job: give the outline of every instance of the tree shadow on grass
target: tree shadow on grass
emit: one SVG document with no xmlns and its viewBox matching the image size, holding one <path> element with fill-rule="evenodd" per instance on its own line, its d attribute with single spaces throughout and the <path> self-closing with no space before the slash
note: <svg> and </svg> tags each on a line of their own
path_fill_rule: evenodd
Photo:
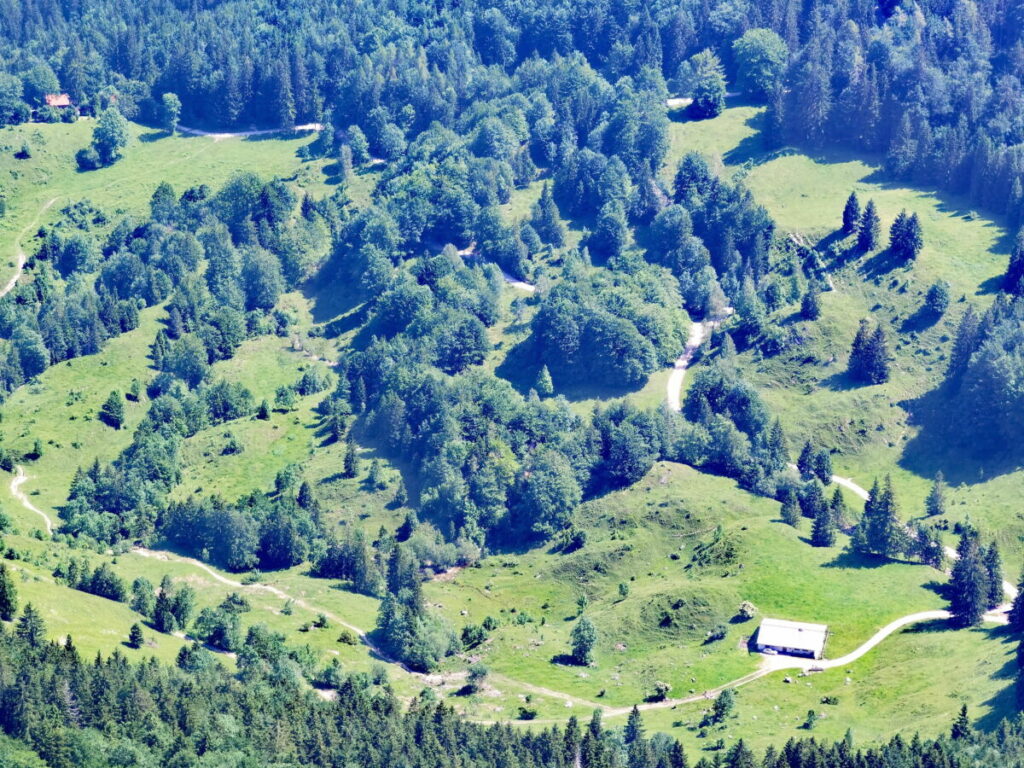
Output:
<svg viewBox="0 0 1024 768">
<path fill-rule="evenodd" d="M 845 369 L 834 373 L 820 382 L 820 386 L 824 387 L 832 391 L 841 392 L 849 391 L 864 386 L 861 382 L 854 380 Z"/>
<path fill-rule="evenodd" d="M 903 321 L 899 329 L 900 334 L 913 333 L 920 333 L 932 327 L 937 323 L 941 316 L 932 311 L 926 306 L 922 305 L 910 316 Z"/>
<path fill-rule="evenodd" d="M 859 268 L 860 273 L 867 279 L 875 279 L 888 274 L 898 268 L 906 265 L 905 260 L 896 254 L 892 248 L 885 248 L 866 259 Z"/>
<path fill-rule="evenodd" d="M 1000 274 L 988 278 L 979 285 L 975 295 L 993 295 L 998 293 L 1002 290 L 1004 282 L 1004 276 Z"/>
<path fill-rule="evenodd" d="M 854 569 L 875 569 L 896 562 L 888 558 L 872 555 L 858 553 L 848 549 L 844 549 L 831 561 L 821 565 L 825 568 Z"/>
<path fill-rule="evenodd" d="M 170 137 L 172 134 L 166 131 L 160 130 L 154 130 L 141 133 L 137 137 L 140 142 L 147 143 L 155 142 L 161 139 Z"/>
<path fill-rule="evenodd" d="M 898 403 L 909 414 L 908 423 L 918 428 L 916 433 L 905 445 L 899 461 L 899 467 L 924 478 L 934 478 L 941 470 L 947 483 L 954 485 L 983 483 L 996 477 L 1018 471 L 1024 463 L 1024 457 L 1017 443 L 1009 446 L 998 445 L 994 439 L 984 439 L 977 428 L 965 430 L 963 418 L 952 418 L 958 411 L 960 404 L 956 395 L 943 385 L 913 400 Z"/>
<path fill-rule="evenodd" d="M 551 658 L 551 663 L 561 666 L 576 667 L 578 668 L 584 666 L 577 663 L 575 659 L 570 654 L 557 654 Z"/>
</svg>

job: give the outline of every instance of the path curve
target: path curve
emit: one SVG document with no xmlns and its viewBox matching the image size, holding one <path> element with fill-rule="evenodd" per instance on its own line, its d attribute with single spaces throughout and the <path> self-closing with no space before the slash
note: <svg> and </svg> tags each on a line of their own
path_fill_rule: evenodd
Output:
<svg viewBox="0 0 1024 768">
<path fill-rule="evenodd" d="M 243 138 L 295 132 L 318 132 L 323 130 L 323 123 L 308 123 L 306 124 L 296 125 L 290 128 L 264 129 L 233 132 L 210 131 L 178 125 L 177 131 L 185 134 L 208 137 L 218 141 L 234 138 Z"/>
<path fill-rule="evenodd" d="M 15 245 L 17 249 L 16 258 L 16 268 L 15 273 L 2 289 L 0 289 L 0 298 L 6 296 L 16 285 L 23 273 L 26 262 L 28 257 L 21 244 L 21 241 L 25 236 L 38 222 L 42 214 L 52 206 L 60 197 L 55 197 L 46 202 L 33 219 L 19 234 L 16 240 Z"/>
<path fill-rule="evenodd" d="M 525 281 L 519 280 L 502 270 L 501 272 L 503 280 L 512 287 L 519 289 L 532 294 L 536 292 L 536 286 Z"/>
<path fill-rule="evenodd" d="M 719 327 L 724 319 L 733 313 L 733 307 L 726 307 L 721 314 L 704 320 L 692 323 L 687 342 L 682 355 L 675 362 L 667 384 L 667 395 L 668 407 L 675 412 L 681 412 L 681 393 L 686 371 L 692 362 L 696 352 L 713 330 Z"/>
<path fill-rule="evenodd" d="M 10 492 L 26 509 L 40 516 L 44 521 L 47 534 L 52 536 L 53 526 L 50 517 L 44 512 L 33 504 L 25 493 L 20 488 L 29 478 L 24 469 L 21 465 L 17 465 L 15 474 L 12 478 L 10 484 Z"/>
</svg>

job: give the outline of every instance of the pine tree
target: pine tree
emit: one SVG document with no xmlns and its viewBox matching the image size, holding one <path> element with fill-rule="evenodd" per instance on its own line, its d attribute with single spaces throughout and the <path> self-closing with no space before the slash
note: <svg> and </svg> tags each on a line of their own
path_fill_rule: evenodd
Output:
<svg viewBox="0 0 1024 768">
<path fill-rule="evenodd" d="M 134 623 L 130 628 L 128 644 L 131 648 L 137 649 L 141 648 L 144 643 L 144 638 L 141 627 L 138 623 Z"/>
<path fill-rule="evenodd" d="M 813 523 L 811 537 L 811 542 L 814 547 L 830 547 L 834 545 L 836 534 L 836 528 L 835 521 L 832 509 L 828 506 L 823 505 L 818 511 Z"/>
<path fill-rule="evenodd" d="M 553 382 L 548 368 L 545 364 L 540 371 L 534 388 L 540 397 L 550 397 L 554 392 Z"/>
<path fill-rule="evenodd" d="M 875 250 L 880 245 L 881 229 L 881 222 L 874 201 L 870 199 L 865 207 L 859 224 L 857 245 L 859 250 L 866 253 Z"/>
<path fill-rule="evenodd" d="M 807 480 L 814 476 L 815 472 L 815 467 L 814 463 L 815 453 L 813 446 L 808 439 L 805 443 L 798 458 L 797 467 L 802 479 Z"/>
<path fill-rule="evenodd" d="M 117 391 L 112 391 L 100 409 L 100 418 L 102 421 L 115 429 L 119 430 L 123 425 L 125 416 L 123 399 Z"/>
<path fill-rule="evenodd" d="M 993 609 L 1002 604 L 1004 597 L 1002 564 L 997 545 L 993 541 L 985 551 L 984 562 L 988 584 L 986 608 Z"/>
<path fill-rule="evenodd" d="M 347 443 L 344 459 L 343 470 L 344 476 L 348 478 L 355 478 L 358 474 L 358 466 L 359 460 L 355 443 L 350 439 Z"/>
<path fill-rule="evenodd" d="M 1015 632 L 1024 632 L 1024 578 L 1018 584 L 1017 593 L 1014 597 L 1011 608 L 1008 615 L 1009 625 Z"/>
<path fill-rule="evenodd" d="M 821 314 L 821 308 L 820 293 L 816 284 L 812 284 L 804 295 L 801 302 L 801 315 L 804 319 L 812 321 L 818 319 Z"/>
<path fill-rule="evenodd" d="M 955 391 L 959 386 L 960 379 L 967 368 L 971 358 L 977 347 L 980 336 L 980 322 L 972 307 L 969 304 L 958 327 L 957 335 L 950 356 L 950 361 L 946 371 L 947 380 Z"/>
<path fill-rule="evenodd" d="M 545 182 L 542 188 L 540 199 L 531 212 L 531 223 L 539 236 L 542 242 L 557 248 L 564 245 L 566 232 L 565 227 L 561 220 L 558 209 L 547 182 Z"/>
<path fill-rule="evenodd" d="M 938 516 L 946 513 L 945 486 L 943 473 L 939 471 L 934 480 L 930 491 L 925 502 L 925 514 L 928 516 Z"/>
<path fill-rule="evenodd" d="M 257 419 L 267 421 L 271 419 L 271 409 L 267 400 L 263 399 L 260 404 L 257 411 Z"/>
<path fill-rule="evenodd" d="M 886 334 L 880 324 L 871 336 L 867 349 L 865 369 L 867 380 L 873 384 L 879 384 L 887 382 L 890 376 L 889 363 L 889 355 Z"/>
<path fill-rule="evenodd" d="M 12 621 L 17 611 L 17 589 L 15 585 L 12 571 L 7 568 L 6 564 L 0 562 L 0 618 L 4 621 Z"/>
<path fill-rule="evenodd" d="M 46 630 L 44 621 L 32 604 L 28 603 L 16 623 L 16 635 L 33 647 L 40 647 L 45 641 Z"/>
<path fill-rule="evenodd" d="M 961 709 L 951 729 L 951 738 L 956 741 L 970 739 L 972 731 L 968 714 L 967 705 L 963 704 Z"/>
<path fill-rule="evenodd" d="M 841 489 L 836 487 L 830 501 L 829 506 L 833 521 L 836 527 L 840 527 L 844 526 L 847 516 L 847 507 Z"/>
<path fill-rule="evenodd" d="M 833 471 L 831 457 L 831 453 L 826 449 L 822 449 L 816 452 L 814 459 L 814 473 L 823 485 L 827 485 L 831 484 Z"/>
<path fill-rule="evenodd" d="M 850 235 L 857 231 L 861 216 L 861 210 L 859 201 L 855 192 L 851 192 L 844 207 L 842 218 L 842 230 L 844 234 Z"/>
<path fill-rule="evenodd" d="M 953 567 L 950 582 L 951 604 L 950 610 L 958 624 L 965 627 L 979 625 L 987 607 L 988 589 L 988 575 L 975 532 L 968 530 L 963 533 L 958 547 L 959 556 Z"/>
<path fill-rule="evenodd" d="M 866 359 L 869 340 L 868 323 L 866 319 L 861 319 L 858 331 L 852 344 L 848 365 L 848 375 L 853 379 L 862 381 L 866 379 Z"/>
<path fill-rule="evenodd" d="M 787 489 L 783 498 L 782 503 L 780 516 L 783 522 L 795 528 L 799 527 L 800 519 L 800 507 L 796 495 L 792 489 Z"/>
<path fill-rule="evenodd" d="M 1024 291 L 1024 227 L 1017 234 L 1009 260 L 1007 270 L 1003 280 L 1003 290 L 1014 295 L 1021 295 Z"/>
</svg>

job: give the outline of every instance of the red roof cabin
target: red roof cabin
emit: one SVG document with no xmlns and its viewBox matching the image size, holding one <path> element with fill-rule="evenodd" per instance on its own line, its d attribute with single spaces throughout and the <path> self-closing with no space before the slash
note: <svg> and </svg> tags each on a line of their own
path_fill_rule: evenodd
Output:
<svg viewBox="0 0 1024 768">
<path fill-rule="evenodd" d="M 71 103 L 70 96 L 66 93 L 62 94 L 45 94 L 45 102 L 47 106 L 59 108 L 70 107 Z"/>
</svg>

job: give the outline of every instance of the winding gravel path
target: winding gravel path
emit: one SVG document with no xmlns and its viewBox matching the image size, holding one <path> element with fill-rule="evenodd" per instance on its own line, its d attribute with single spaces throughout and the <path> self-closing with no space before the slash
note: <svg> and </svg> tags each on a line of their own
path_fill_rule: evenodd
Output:
<svg viewBox="0 0 1024 768">
<path fill-rule="evenodd" d="M 10 492 L 26 509 L 40 516 L 44 521 L 47 534 L 52 535 L 53 527 L 50 517 L 44 512 L 33 504 L 25 493 L 21 490 L 21 486 L 29 479 L 21 465 L 17 465 L 15 474 L 12 478 L 10 484 Z"/>
<path fill-rule="evenodd" d="M 59 198 L 55 197 L 44 204 L 34 218 L 19 234 L 15 244 L 17 249 L 16 258 L 16 268 L 15 273 L 5 285 L 0 290 L 0 298 L 9 293 L 15 286 L 23 273 L 26 262 L 28 257 L 21 244 L 21 241 L 30 230 L 37 225 L 40 218 L 44 212 L 54 205 Z"/>
<path fill-rule="evenodd" d="M 724 319 L 733 313 L 733 307 L 728 307 L 720 314 L 704 320 L 692 323 L 687 342 L 682 355 L 675 362 L 667 384 L 667 399 L 669 408 L 675 412 L 681 412 L 681 393 L 686 371 L 692 362 L 696 352 L 713 330 L 719 327 Z"/>
</svg>

